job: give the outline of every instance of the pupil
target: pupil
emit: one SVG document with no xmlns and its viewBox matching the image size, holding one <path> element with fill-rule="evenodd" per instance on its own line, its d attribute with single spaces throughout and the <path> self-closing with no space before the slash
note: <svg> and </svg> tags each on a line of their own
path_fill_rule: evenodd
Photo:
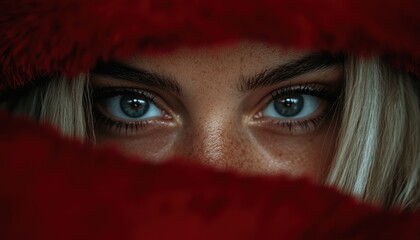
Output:
<svg viewBox="0 0 420 240">
<path fill-rule="evenodd" d="M 143 116 L 148 110 L 150 106 L 149 102 L 140 98 L 136 96 L 123 96 L 120 101 L 120 106 L 123 113 L 132 118 L 138 118 Z"/>
<path fill-rule="evenodd" d="M 274 101 L 274 107 L 278 114 L 279 114 L 286 117 L 292 117 L 297 115 L 302 111 L 304 103 L 304 98 L 300 95 L 288 95 L 282 97 L 275 100 Z"/>
</svg>

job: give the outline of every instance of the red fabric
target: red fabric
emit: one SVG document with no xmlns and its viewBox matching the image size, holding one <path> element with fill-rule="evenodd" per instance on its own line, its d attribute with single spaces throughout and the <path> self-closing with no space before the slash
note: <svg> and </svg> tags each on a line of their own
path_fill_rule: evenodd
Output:
<svg viewBox="0 0 420 240">
<path fill-rule="evenodd" d="M 227 1 L 199 0 L 55 0 L 1 0 L 0 5 L 0 88 L 20 86 L 36 76 L 40 75 L 60 73 L 71 75 L 89 71 L 98 59 L 127 58 L 135 52 L 144 51 L 168 50 L 183 44 L 190 46 L 231 42 L 240 39 L 250 39 L 275 43 L 288 47 L 322 50 L 352 52 L 359 54 L 376 54 L 388 56 L 393 62 L 409 71 L 420 74 L 420 13 L 420 1 L 416 0 L 395 1 L 391 0 L 347 0 L 343 1 L 321 0 L 235 0 Z"/>
<path fill-rule="evenodd" d="M 360 203 L 329 188 L 315 185 L 304 180 L 291 180 L 284 177 L 245 177 L 227 172 L 217 172 L 204 167 L 175 161 L 157 165 L 123 157 L 113 150 L 96 150 L 91 146 L 62 138 L 53 129 L 0 113 L 0 239 L 245 239 L 420 239 L 420 213 L 405 213 L 381 210 Z M 234 0 L 230 1 L 166 0 L 0 0 L 0 89 L 17 87 L 27 83 L 34 77 L 57 73 L 71 75 L 89 71 L 98 59 L 125 58 L 136 52 L 153 52 L 172 49 L 181 45 L 196 46 L 227 43 L 244 39 L 264 41 L 290 47 L 320 50 L 353 52 L 360 55 L 375 54 L 388 57 L 392 62 L 408 71 L 420 74 L 420 40 L 420 2 L 416 0 L 393 1 L 389 0 L 349 0 L 343 1 L 321 0 Z"/>
<path fill-rule="evenodd" d="M 169 162 L 159 165 L 126 158 L 111 150 L 98 150 L 78 142 L 63 139 L 50 128 L 0 113 L 0 236 L 1 240 L 16 239 L 61 239 L 221 239 L 420 239 L 420 214 L 382 211 L 360 203 L 329 188 L 314 185 L 304 180 L 291 180 L 284 177 L 243 177 L 227 172 L 217 172 L 200 166 L 176 162 Z"/>
</svg>

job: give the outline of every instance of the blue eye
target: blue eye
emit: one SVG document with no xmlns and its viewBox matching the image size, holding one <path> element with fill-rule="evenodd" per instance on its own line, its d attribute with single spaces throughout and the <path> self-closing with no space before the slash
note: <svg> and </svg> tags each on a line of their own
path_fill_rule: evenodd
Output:
<svg viewBox="0 0 420 240">
<path fill-rule="evenodd" d="M 299 119 L 308 117 L 312 115 L 319 107 L 321 102 L 321 98 L 310 95 L 302 94 L 295 93 L 297 94 L 291 94 L 279 96 L 274 98 L 262 112 L 263 115 L 269 117 L 280 119 L 286 118 L 291 119 Z"/>
<path fill-rule="evenodd" d="M 124 120 L 143 120 L 162 116 L 162 111 L 154 104 L 152 100 L 144 96 L 141 96 L 137 94 L 126 94 L 122 95 L 118 95 L 105 99 L 102 104 L 103 110 L 104 110 L 113 117 Z"/>
</svg>

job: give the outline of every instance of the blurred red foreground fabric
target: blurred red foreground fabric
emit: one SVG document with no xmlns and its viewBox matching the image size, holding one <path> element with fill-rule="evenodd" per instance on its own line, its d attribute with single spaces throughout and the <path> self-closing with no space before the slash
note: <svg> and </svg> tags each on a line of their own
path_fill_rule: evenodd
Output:
<svg viewBox="0 0 420 240">
<path fill-rule="evenodd" d="M 38 125 L 26 120 L 0 113 L 0 239 L 164 239 L 392 239 L 420 239 L 420 213 L 400 213 L 396 211 L 383 211 L 360 203 L 329 188 L 314 185 L 304 180 L 291 180 L 285 177 L 246 177 L 227 172 L 219 172 L 183 161 L 171 161 L 159 165 L 122 157 L 113 150 L 99 150 L 87 145 L 62 138 L 51 127 Z"/>
</svg>

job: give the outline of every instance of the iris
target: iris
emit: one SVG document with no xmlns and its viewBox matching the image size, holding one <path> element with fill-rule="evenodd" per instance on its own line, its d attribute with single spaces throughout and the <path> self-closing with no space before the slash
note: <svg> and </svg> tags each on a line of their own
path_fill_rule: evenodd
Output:
<svg viewBox="0 0 420 240">
<path fill-rule="evenodd" d="M 283 96 L 274 100 L 273 104 L 276 111 L 276 112 L 282 116 L 287 117 L 292 117 L 297 115 L 302 111 L 304 104 L 304 99 L 302 95 L 296 95 L 291 95 Z"/>
<path fill-rule="evenodd" d="M 129 96 L 122 96 L 120 100 L 120 107 L 123 113 L 129 117 L 132 118 L 138 118 L 143 116 L 146 114 L 150 107 L 150 105 L 149 101 L 142 99 L 137 96 L 127 95 Z"/>
</svg>

